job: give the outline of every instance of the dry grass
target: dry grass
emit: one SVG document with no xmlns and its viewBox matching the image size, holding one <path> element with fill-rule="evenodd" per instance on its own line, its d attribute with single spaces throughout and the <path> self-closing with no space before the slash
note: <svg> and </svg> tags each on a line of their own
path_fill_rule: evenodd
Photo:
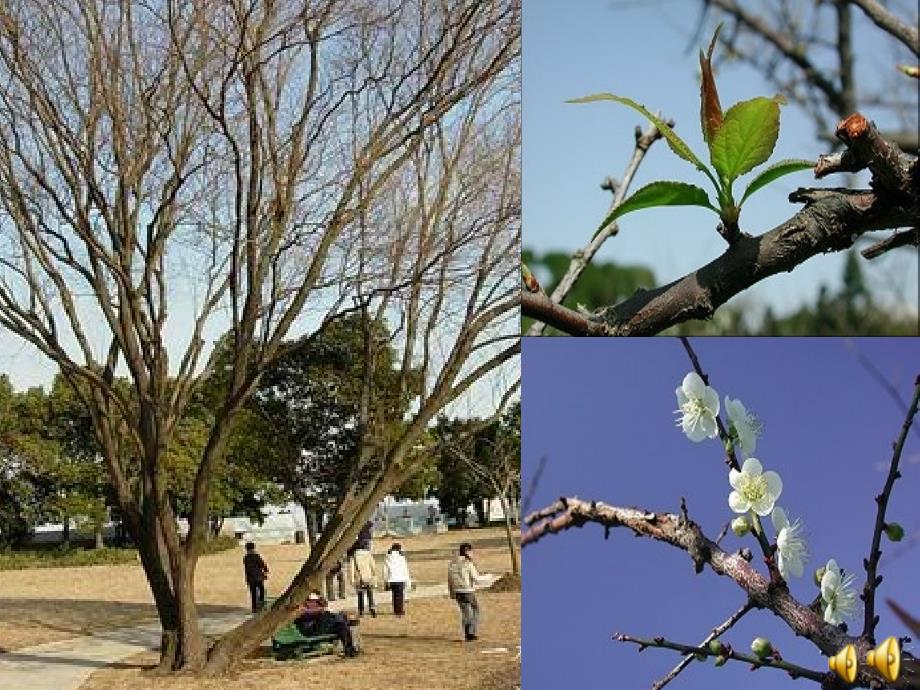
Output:
<svg viewBox="0 0 920 690">
<path fill-rule="evenodd" d="M 408 601 L 406 618 L 400 619 L 387 615 L 361 621 L 361 635 L 365 653 L 355 659 L 332 657 L 300 662 L 278 662 L 263 658 L 247 660 L 231 677 L 211 680 L 192 678 L 160 678 L 150 676 L 145 669 L 156 661 L 156 654 L 151 652 L 136 656 L 117 668 L 104 669 L 93 674 L 80 690 L 251 690 L 267 688 L 275 690 L 393 690 L 512 690 L 520 684 L 520 661 L 517 655 L 520 641 L 520 596 L 512 593 L 499 594 L 483 593 L 479 597 L 483 615 L 480 639 L 473 643 L 462 643 L 458 611 L 455 603 L 445 597 Z M 487 653 L 505 647 L 505 652 Z"/>
<path fill-rule="evenodd" d="M 516 594 L 483 594 L 484 621 L 483 639 L 468 650 L 461 642 L 456 604 L 446 599 L 409 600 L 407 618 L 402 621 L 386 616 L 364 623 L 363 638 L 369 653 L 360 660 L 277 666 L 274 662 L 252 660 L 229 686 L 225 681 L 211 685 L 198 681 L 142 679 L 138 664 L 149 663 L 153 655 L 141 655 L 125 668 L 108 669 L 96 674 L 86 688 L 161 688 L 172 690 L 191 688 L 286 688 L 286 678 L 296 679 L 298 688 L 494 688 L 515 687 L 504 680 L 518 673 L 514 654 L 492 656 L 475 651 L 491 646 L 516 647 L 520 638 L 520 596 Z M 6 571 L 0 575 L 0 649 L 15 649 L 153 619 L 157 616 L 140 564 L 89 567 Z M 488 529 L 401 539 L 414 579 L 420 584 L 444 583 L 446 576 L 446 561 L 463 540 L 474 543 L 474 556 L 482 572 L 503 573 L 510 567 L 502 529 Z M 201 558 L 195 587 L 202 614 L 248 610 L 248 592 L 243 584 L 240 549 Z M 279 593 L 302 565 L 309 551 L 305 545 L 261 546 L 260 551 L 271 568 L 268 595 Z M 374 552 L 385 553 L 393 539 L 375 540 Z M 378 591 L 381 612 L 389 613 L 388 594 Z M 308 684 L 315 675 L 318 685 Z"/>
</svg>

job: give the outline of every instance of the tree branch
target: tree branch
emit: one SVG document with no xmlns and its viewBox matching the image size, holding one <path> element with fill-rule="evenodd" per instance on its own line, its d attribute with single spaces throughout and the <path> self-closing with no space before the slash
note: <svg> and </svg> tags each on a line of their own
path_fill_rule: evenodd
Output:
<svg viewBox="0 0 920 690">
<path fill-rule="evenodd" d="M 601 524 L 607 530 L 617 527 L 627 528 L 637 535 L 664 542 L 687 552 L 693 561 L 697 574 L 707 565 L 717 574 L 732 579 L 748 596 L 753 606 L 771 611 L 785 622 L 795 634 L 807 638 L 826 656 L 834 655 L 847 644 L 854 644 L 858 658 L 863 658 L 873 647 L 866 638 L 849 636 L 840 627 L 826 623 L 820 615 L 793 597 L 784 582 L 771 582 L 748 563 L 749 552 L 727 553 L 704 534 L 697 523 L 675 514 L 646 511 L 640 508 L 626 508 L 595 501 L 587 501 L 572 497 L 563 497 L 552 504 L 525 517 L 521 543 L 523 549 L 548 536 L 591 523 Z M 863 668 L 858 673 L 854 687 L 887 687 L 899 689 L 910 689 L 912 681 L 903 677 L 893 683 L 886 681 L 873 669 Z M 688 647 L 687 653 L 696 650 Z"/>
<path fill-rule="evenodd" d="M 595 233 L 587 245 L 573 254 L 568 269 L 550 296 L 551 301 L 557 304 L 562 304 L 585 269 L 606 240 L 619 232 L 619 225 L 615 221 L 608 224 Z M 606 217 L 624 201 L 627 191 L 638 168 L 652 144 L 663 136 L 657 128 L 653 124 L 644 132 L 637 126 L 633 154 L 619 184 L 615 185 L 605 179 L 604 188 L 613 187 L 614 198 L 605 216 Z M 542 334 L 547 324 L 545 321 L 536 321 L 528 330 L 526 335 L 534 336 Z M 673 119 L 666 123 L 673 127 Z"/>
<path fill-rule="evenodd" d="M 522 314 L 533 318 L 570 335 L 585 336 L 597 336 L 610 335 L 604 325 L 592 320 L 586 315 L 554 302 L 546 294 L 522 291 Z"/>
<path fill-rule="evenodd" d="M 837 134 L 848 146 L 847 154 L 820 160 L 815 169 L 818 176 L 868 167 L 873 172 L 872 190 L 826 189 L 798 189 L 789 196 L 791 202 L 805 202 L 806 206 L 787 221 L 759 236 L 744 234 L 720 256 L 705 266 L 669 284 L 650 290 L 641 290 L 618 304 L 602 308 L 590 317 L 583 317 L 567 309 L 549 305 L 538 299 L 523 300 L 523 313 L 534 318 L 552 318 L 555 327 L 573 335 L 652 335 L 689 319 L 710 318 L 719 306 L 749 287 L 770 276 L 792 269 L 817 254 L 848 249 L 864 232 L 912 225 L 920 213 L 920 196 L 916 180 L 920 172 L 916 159 L 907 156 L 879 135 L 874 125 L 857 113 L 841 121 Z"/>
<path fill-rule="evenodd" d="M 882 533 L 886 527 L 885 514 L 894 483 L 901 476 L 898 468 L 903 447 L 920 402 L 920 375 L 917 376 L 914 394 L 898 438 L 894 444 L 888 475 L 882 492 L 875 498 L 878 508 L 869 557 L 864 562 L 867 578 L 861 597 L 865 603 L 863 636 L 874 644 L 874 631 L 879 618 L 875 613 L 875 600 L 876 590 L 883 578 L 876 575 L 878 563 L 881 556 L 880 546 Z"/>
<path fill-rule="evenodd" d="M 822 687 L 842 687 L 837 683 L 836 678 L 831 672 L 819 672 L 778 659 L 761 659 L 755 656 L 736 652 L 728 646 L 724 651 L 728 653 L 716 654 L 705 645 L 695 646 L 670 641 L 662 637 L 650 639 L 637 638 L 629 635 L 618 633 L 612 637 L 615 641 L 637 644 L 640 652 L 649 647 L 671 649 L 688 655 L 691 660 L 698 655 L 704 655 L 708 657 L 719 657 L 750 664 L 752 671 L 762 667 L 779 669 L 788 672 L 792 678 L 806 678 L 822 684 Z M 658 686 L 653 684 L 653 690 Z M 833 684 L 824 685 L 829 682 Z"/>
<path fill-rule="evenodd" d="M 862 256 L 867 259 L 873 259 L 893 249 L 904 246 L 911 246 L 920 247 L 920 228 L 916 227 L 909 230 L 901 232 L 896 232 L 886 239 L 875 244 L 861 251 Z"/>
<path fill-rule="evenodd" d="M 712 629 L 709 635 L 700 643 L 699 647 L 707 648 L 708 644 L 719 637 L 732 627 L 754 607 L 752 603 L 748 601 L 727 619 L 722 623 Z M 651 690 L 660 690 L 668 684 L 682 672 L 695 658 L 695 653 L 688 653 L 668 674 L 651 686 Z"/>
<path fill-rule="evenodd" d="M 853 4 L 857 6 L 880 28 L 891 35 L 910 49 L 916 56 L 920 56 L 920 34 L 917 29 L 902 21 L 876 0 L 848 0 Z"/>
</svg>

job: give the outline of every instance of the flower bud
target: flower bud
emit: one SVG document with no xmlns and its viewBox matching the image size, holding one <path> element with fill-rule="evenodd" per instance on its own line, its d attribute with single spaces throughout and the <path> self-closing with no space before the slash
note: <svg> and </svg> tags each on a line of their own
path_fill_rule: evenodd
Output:
<svg viewBox="0 0 920 690">
<path fill-rule="evenodd" d="M 772 656 L 774 652 L 772 645 L 768 639 L 761 637 L 756 637 L 751 644 L 751 649 L 758 658 L 762 659 L 766 659 Z"/>
<path fill-rule="evenodd" d="M 731 528 L 735 535 L 739 537 L 742 537 L 746 535 L 750 532 L 751 526 L 750 522 L 746 516 L 741 516 L 731 521 Z"/>
<path fill-rule="evenodd" d="M 824 575 L 827 567 L 823 566 L 815 570 L 814 577 L 815 584 L 820 587 Z"/>
<path fill-rule="evenodd" d="M 715 658 L 715 660 L 714 665 L 718 667 L 722 666 L 726 663 L 728 658 L 724 656 L 719 656 Z"/>
<path fill-rule="evenodd" d="M 885 533 L 892 542 L 898 542 L 903 539 L 905 532 L 903 527 L 897 523 L 887 523 L 885 526 Z"/>
<path fill-rule="evenodd" d="M 724 652 L 724 647 L 722 643 L 717 639 L 713 640 L 709 643 L 709 649 L 712 654 L 716 655 L 720 655 Z"/>
</svg>

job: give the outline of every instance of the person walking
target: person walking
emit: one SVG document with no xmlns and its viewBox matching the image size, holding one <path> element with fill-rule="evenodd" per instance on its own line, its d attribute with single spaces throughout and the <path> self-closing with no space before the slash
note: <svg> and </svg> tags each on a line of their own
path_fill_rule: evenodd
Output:
<svg viewBox="0 0 920 690">
<path fill-rule="evenodd" d="M 462 543 L 459 548 L 458 555 L 448 564 L 448 587 L 450 596 L 457 601 L 461 614 L 461 619 L 466 641 L 473 641 L 477 639 L 480 611 L 475 592 L 475 585 L 478 580 L 487 579 L 480 575 L 472 559 L 472 545 L 468 543 Z"/>
<path fill-rule="evenodd" d="M 363 616 L 365 607 L 365 596 L 371 617 L 376 617 L 373 588 L 377 586 L 377 567 L 373 556 L 370 550 L 362 548 L 354 549 L 351 559 L 351 581 L 356 590 L 359 616 Z"/>
<path fill-rule="evenodd" d="M 265 598 L 265 582 L 269 573 L 269 569 L 261 555 L 257 553 L 253 542 L 248 542 L 245 546 L 246 552 L 243 559 L 244 570 L 246 582 L 250 591 L 252 612 L 256 613 L 264 606 Z"/>
<path fill-rule="evenodd" d="M 399 617 L 405 616 L 405 594 L 410 585 L 411 578 L 407 561 L 401 550 L 401 544 L 395 542 L 389 549 L 384 562 L 384 578 L 387 587 L 391 592 L 394 614 Z"/>
</svg>

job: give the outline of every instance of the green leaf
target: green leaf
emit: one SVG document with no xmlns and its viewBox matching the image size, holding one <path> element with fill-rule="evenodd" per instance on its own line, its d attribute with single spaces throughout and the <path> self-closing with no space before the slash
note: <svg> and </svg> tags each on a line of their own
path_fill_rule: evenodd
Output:
<svg viewBox="0 0 920 690">
<path fill-rule="evenodd" d="M 815 162 L 801 159 L 789 159 L 780 161 L 770 166 L 757 175 L 748 185 L 739 203 L 739 205 L 755 192 L 779 178 L 788 174 L 815 167 Z"/>
<path fill-rule="evenodd" d="M 655 181 L 641 188 L 615 208 L 598 228 L 602 229 L 624 214 L 645 208 L 660 206 L 683 206 L 692 205 L 706 207 L 718 213 L 709 200 L 705 190 L 690 184 L 673 181 Z"/>
<path fill-rule="evenodd" d="M 642 105 L 628 98 L 622 97 L 609 93 L 599 93 L 571 100 L 566 102 L 578 104 L 606 100 L 614 101 L 632 108 L 640 113 L 655 125 L 666 139 L 670 148 L 680 157 L 696 166 L 700 170 L 708 172 L 708 170 L 701 160 L 696 156 L 685 142 L 662 120 L 653 114 Z"/>
<path fill-rule="evenodd" d="M 711 161 L 721 178 L 729 183 L 767 160 L 772 153 L 778 137 L 779 127 L 779 100 L 774 98 L 760 97 L 737 103 L 728 110 L 721 126 L 710 144 Z"/>
</svg>

